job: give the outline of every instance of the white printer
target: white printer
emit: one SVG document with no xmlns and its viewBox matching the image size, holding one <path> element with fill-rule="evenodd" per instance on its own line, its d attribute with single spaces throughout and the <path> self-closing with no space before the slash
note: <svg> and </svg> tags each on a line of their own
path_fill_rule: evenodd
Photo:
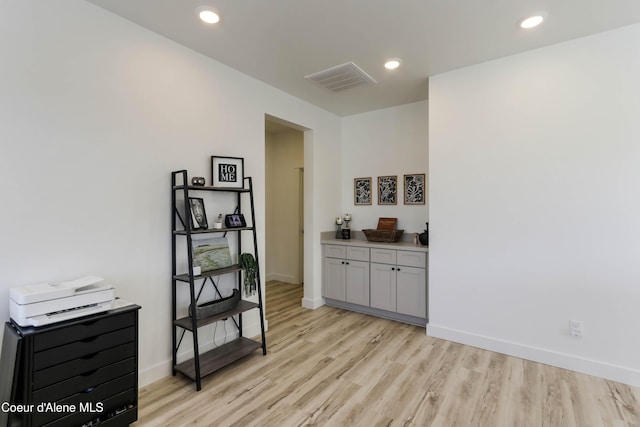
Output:
<svg viewBox="0 0 640 427">
<path fill-rule="evenodd" d="M 115 297 L 115 289 L 110 285 L 104 283 L 102 278 L 94 276 L 87 276 L 76 280 L 58 283 L 29 285 L 10 289 L 10 316 L 19 326 L 41 326 L 108 310 L 112 308 Z"/>
</svg>

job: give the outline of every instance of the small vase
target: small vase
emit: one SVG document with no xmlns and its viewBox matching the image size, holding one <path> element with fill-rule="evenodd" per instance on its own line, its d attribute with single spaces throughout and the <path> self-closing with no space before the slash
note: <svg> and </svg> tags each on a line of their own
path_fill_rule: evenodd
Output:
<svg viewBox="0 0 640 427">
<path fill-rule="evenodd" d="M 428 246 L 429 237 L 428 226 L 428 221 L 426 224 L 426 228 L 423 233 L 419 234 L 418 238 L 419 238 L 420 243 L 425 246 Z"/>
</svg>

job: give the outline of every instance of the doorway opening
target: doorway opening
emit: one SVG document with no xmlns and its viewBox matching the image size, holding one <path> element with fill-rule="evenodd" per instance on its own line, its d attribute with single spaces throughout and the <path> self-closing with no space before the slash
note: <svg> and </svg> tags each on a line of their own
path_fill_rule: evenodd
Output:
<svg viewBox="0 0 640 427">
<path fill-rule="evenodd" d="M 304 135 L 303 128 L 270 116 L 265 116 L 265 238 L 266 316 L 271 326 L 279 321 L 273 317 L 296 307 L 300 307 L 303 296 L 304 268 Z"/>
</svg>

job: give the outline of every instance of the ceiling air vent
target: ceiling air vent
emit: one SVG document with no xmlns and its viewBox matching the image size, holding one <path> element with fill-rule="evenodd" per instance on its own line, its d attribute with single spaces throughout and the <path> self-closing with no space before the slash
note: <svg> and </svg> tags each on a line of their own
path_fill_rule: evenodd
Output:
<svg viewBox="0 0 640 427">
<path fill-rule="evenodd" d="M 327 89 L 333 92 L 339 92 L 362 84 L 377 83 L 376 81 L 353 62 L 349 62 L 344 64 L 332 67 L 326 70 L 304 76 L 304 78 L 310 80 L 318 85 Z"/>
</svg>

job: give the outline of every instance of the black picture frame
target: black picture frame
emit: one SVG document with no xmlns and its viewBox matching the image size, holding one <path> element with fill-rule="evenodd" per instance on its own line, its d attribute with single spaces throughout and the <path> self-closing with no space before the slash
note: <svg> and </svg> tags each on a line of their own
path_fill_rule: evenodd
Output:
<svg viewBox="0 0 640 427">
<path fill-rule="evenodd" d="M 239 157 L 231 157 L 211 156 L 211 171 L 212 175 L 211 184 L 214 187 L 229 188 L 244 188 L 244 159 Z"/>
<path fill-rule="evenodd" d="M 191 221 L 192 229 L 207 229 L 208 225 L 204 201 L 202 198 L 194 198 L 190 197 L 189 202 L 191 217 Z"/>
<path fill-rule="evenodd" d="M 226 228 L 239 228 L 246 227 L 246 222 L 243 215 L 241 214 L 229 214 L 225 216 L 225 224 Z"/>
</svg>

